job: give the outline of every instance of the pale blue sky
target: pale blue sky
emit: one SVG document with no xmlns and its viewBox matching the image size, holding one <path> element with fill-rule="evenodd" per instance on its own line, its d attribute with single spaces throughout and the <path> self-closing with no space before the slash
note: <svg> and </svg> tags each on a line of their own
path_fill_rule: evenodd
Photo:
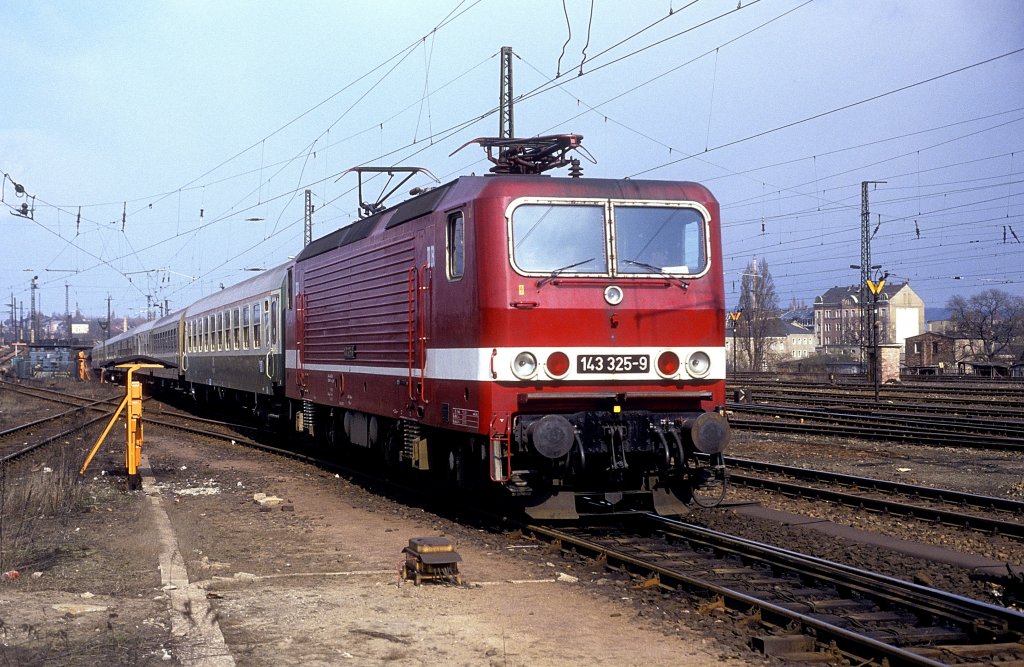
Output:
<svg viewBox="0 0 1024 667">
<path fill-rule="evenodd" d="M 476 148 L 448 155 L 470 138 L 495 135 L 500 46 L 513 47 L 515 93 L 540 92 L 516 103 L 516 134 L 580 132 L 598 164 L 586 164 L 587 176 L 696 180 L 707 184 L 722 203 L 727 294 L 734 305 L 743 267 L 755 257 L 766 257 L 784 306 L 792 296 L 809 303 L 829 286 L 855 283 L 860 255 L 860 181 L 889 181 L 872 190 L 873 261 L 911 284 L 930 306 L 941 306 L 950 295 L 994 287 L 1024 295 L 1024 243 L 1024 218 L 1024 12 L 1019 1 L 854 1 L 737 0 L 593 2 L 566 0 L 569 27 L 560 1 L 457 0 L 424 2 L 395 0 L 368 2 L 35 2 L 7 8 L 0 50 L 5 84 L 0 103 L 0 168 L 36 198 L 34 222 L 0 211 L 0 303 L 29 298 L 30 277 L 38 274 L 43 312 L 63 312 L 65 285 L 85 313 L 105 316 L 108 293 L 118 314 L 144 312 L 147 294 L 176 308 L 249 275 L 245 268 L 272 266 L 297 253 L 302 243 L 302 189 L 314 190 L 316 237 L 356 219 L 355 178 L 338 174 L 358 164 L 423 166 L 443 180 L 489 168 Z M 7 180 L 3 202 L 21 205 Z"/>
</svg>

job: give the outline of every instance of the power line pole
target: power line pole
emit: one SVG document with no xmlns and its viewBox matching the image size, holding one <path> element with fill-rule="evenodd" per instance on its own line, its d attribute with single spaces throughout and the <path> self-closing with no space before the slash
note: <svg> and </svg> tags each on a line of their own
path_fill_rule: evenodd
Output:
<svg viewBox="0 0 1024 667">
<path fill-rule="evenodd" d="M 512 63 L 512 47 L 506 46 L 501 48 L 501 66 L 499 112 L 499 139 L 507 139 L 514 137 L 513 90 Z"/>
<path fill-rule="evenodd" d="M 888 183 L 884 181 L 862 181 L 861 239 L 861 251 L 859 291 L 860 311 L 860 333 L 861 361 L 864 361 L 865 354 L 864 349 L 868 344 L 868 334 L 870 330 L 870 309 L 868 304 L 869 292 L 868 282 L 871 277 L 871 256 L 870 243 L 872 235 L 870 231 L 870 219 L 868 189 L 868 184 L 879 184 Z"/>
<path fill-rule="evenodd" d="M 107 315 L 105 335 L 105 340 L 110 339 L 111 317 L 111 304 L 112 298 L 108 293 L 107 302 Z"/>
<path fill-rule="evenodd" d="M 30 292 L 31 292 L 30 303 L 30 321 L 31 319 L 30 343 L 34 343 L 37 342 L 38 330 L 38 315 L 36 307 L 36 292 L 38 288 L 37 282 L 38 276 L 34 276 L 31 281 Z"/>
<path fill-rule="evenodd" d="M 305 196 L 304 221 L 304 246 L 309 245 L 312 240 L 312 215 L 313 213 L 312 194 L 310 189 L 305 189 Z"/>
<path fill-rule="evenodd" d="M 70 345 L 72 338 L 71 316 L 69 306 L 69 285 L 66 281 L 65 286 L 65 310 L 66 332 L 67 339 Z"/>
</svg>

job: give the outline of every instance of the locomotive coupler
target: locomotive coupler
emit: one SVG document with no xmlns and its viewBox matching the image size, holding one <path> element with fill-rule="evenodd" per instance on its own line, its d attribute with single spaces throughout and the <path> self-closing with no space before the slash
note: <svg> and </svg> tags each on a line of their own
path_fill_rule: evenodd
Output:
<svg viewBox="0 0 1024 667">
<path fill-rule="evenodd" d="M 626 428 L 624 424 L 610 424 L 603 427 L 609 442 L 610 460 L 608 470 L 612 471 L 621 470 L 625 470 L 629 467 L 625 457 L 624 443 Z"/>
<path fill-rule="evenodd" d="M 666 430 L 672 431 L 663 424 L 661 425 L 651 424 L 651 430 L 661 447 L 663 452 L 663 467 L 667 469 L 671 468 L 673 460 L 668 440 L 666 436 Z"/>
</svg>

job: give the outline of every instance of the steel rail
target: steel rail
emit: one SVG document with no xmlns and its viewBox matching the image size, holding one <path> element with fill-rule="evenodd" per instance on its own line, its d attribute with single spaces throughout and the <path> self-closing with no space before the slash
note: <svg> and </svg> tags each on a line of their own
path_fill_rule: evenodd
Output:
<svg viewBox="0 0 1024 667">
<path fill-rule="evenodd" d="M 952 400 L 968 400 L 981 399 L 994 404 L 1024 402 L 1024 383 L 1010 387 L 993 386 L 989 387 L 953 386 L 940 387 L 926 386 L 884 385 L 880 387 L 880 396 L 887 398 L 903 398 L 923 395 L 942 396 L 945 401 L 948 394 Z M 855 393 L 859 395 L 870 396 L 875 392 L 871 384 L 842 382 L 834 383 L 812 383 L 781 381 L 747 380 L 730 377 L 728 387 L 729 392 L 740 389 L 794 393 L 821 393 L 841 391 L 845 393 Z M 973 397 L 968 399 L 958 397 Z"/>
</svg>

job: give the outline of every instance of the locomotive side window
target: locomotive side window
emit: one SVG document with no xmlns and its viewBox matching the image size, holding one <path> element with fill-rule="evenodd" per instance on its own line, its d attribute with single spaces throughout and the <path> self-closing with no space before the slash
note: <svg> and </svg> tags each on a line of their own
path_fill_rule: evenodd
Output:
<svg viewBox="0 0 1024 667">
<path fill-rule="evenodd" d="M 605 209 L 602 205 L 556 204 L 522 204 L 512 211 L 512 257 L 514 265 L 523 272 L 561 275 L 575 273 L 590 274 L 607 272 Z"/>
<path fill-rule="evenodd" d="M 449 280 L 457 280 L 463 278 L 465 267 L 465 226 L 462 212 L 455 212 L 448 217 L 446 238 L 447 258 L 447 274 Z"/>
<path fill-rule="evenodd" d="M 703 272 L 707 262 L 704 218 L 696 209 L 684 207 L 646 206 L 614 206 L 616 263 L 616 272 L 622 274 L 697 274 Z"/>
</svg>

